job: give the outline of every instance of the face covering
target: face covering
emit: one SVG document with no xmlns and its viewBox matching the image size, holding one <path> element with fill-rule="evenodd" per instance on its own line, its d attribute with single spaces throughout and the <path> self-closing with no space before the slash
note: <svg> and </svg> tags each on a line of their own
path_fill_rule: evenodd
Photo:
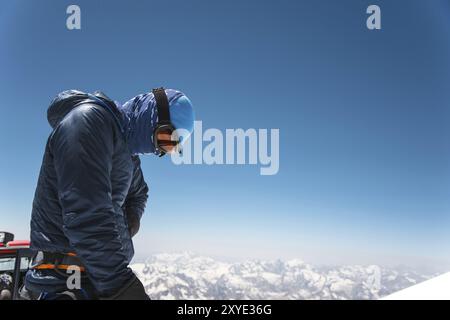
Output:
<svg viewBox="0 0 450 320">
<path fill-rule="evenodd" d="M 154 132 L 158 122 L 158 115 L 156 101 L 152 92 L 136 96 L 118 108 L 124 116 L 124 129 L 129 148 L 133 155 L 144 154 L 152 154 L 160 155 L 154 146 Z M 166 94 L 169 102 L 169 109 L 171 122 L 175 129 L 185 129 L 187 133 L 181 136 L 181 141 L 186 141 L 189 137 L 193 130 L 194 122 L 194 113 L 191 101 L 181 91 L 170 89 L 165 89 Z"/>
</svg>

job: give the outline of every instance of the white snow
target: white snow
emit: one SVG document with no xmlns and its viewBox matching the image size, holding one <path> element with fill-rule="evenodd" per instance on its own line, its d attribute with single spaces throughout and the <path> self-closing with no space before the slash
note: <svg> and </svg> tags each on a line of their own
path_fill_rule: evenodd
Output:
<svg viewBox="0 0 450 320">
<path fill-rule="evenodd" d="M 383 298 L 383 300 L 450 300 L 450 272 L 434 278 L 400 291 Z"/>
<path fill-rule="evenodd" d="M 139 263 L 131 266 L 144 285 L 149 296 L 153 299 L 304 299 L 377 299 L 431 278 L 434 275 L 424 275 L 410 270 L 387 268 L 372 265 L 368 266 L 355 265 L 332 267 L 317 267 L 297 259 L 286 261 L 279 260 L 271 261 L 250 260 L 242 262 L 230 263 L 220 261 L 191 253 L 179 254 L 158 254 L 150 256 L 145 263 Z"/>
</svg>

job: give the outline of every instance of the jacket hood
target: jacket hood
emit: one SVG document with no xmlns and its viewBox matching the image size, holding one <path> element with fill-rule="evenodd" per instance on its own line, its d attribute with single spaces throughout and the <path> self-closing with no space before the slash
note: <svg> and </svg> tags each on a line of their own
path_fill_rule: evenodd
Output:
<svg viewBox="0 0 450 320">
<path fill-rule="evenodd" d="M 50 126 L 54 129 L 71 110 L 82 104 L 89 103 L 100 105 L 104 107 L 110 112 L 112 113 L 122 132 L 123 132 L 123 121 L 122 116 L 115 103 L 107 97 L 104 93 L 97 91 L 93 94 L 91 94 L 76 90 L 66 90 L 57 95 L 51 103 L 47 111 L 47 118 Z"/>
<path fill-rule="evenodd" d="M 89 102 L 89 95 L 83 92 L 76 90 L 68 90 L 58 94 L 51 103 L 47 111 L 47 118 L 50 126 L 54 129 L 68 113 L 82 103 Z"/>
<path fill-rule="evenodd" d="M 158 122 L 158 117 L 156 103 L 153 93 L 147 93 L 136 96 L 123 105 L 113 101 L 101 92 L 97 92 L 91 94 L 76 90 L 67 90 L 57 95 L 50 105 L 47 111 L 47 119 L 53 130 L 69 112 L 81 104 L 90 103 L 104 106 L 113 114 L 128 144 L 130 151 L 133 155 L 142 154 L 160 154 L 154 147 L 154 139 L 153 134 Z M 165 91 L 169 101 L 169 110 L 172 123 L 176 129 L 186 129 L 187 134 L 180 137 L 184 143 L 193 130 L 194 118 L 194 114 L 191 102 L 182 92 L 171 89 L 166 89 Z"/>
</svg>

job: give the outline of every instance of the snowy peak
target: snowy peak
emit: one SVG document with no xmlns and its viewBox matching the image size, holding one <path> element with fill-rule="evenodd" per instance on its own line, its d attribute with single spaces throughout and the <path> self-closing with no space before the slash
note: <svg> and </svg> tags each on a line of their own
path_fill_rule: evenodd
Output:
<svg viewBox="0 0 450 320">
<path fill-rule="evenodd" d="M 132 265 L 133 269 L 143 283 L 149 296 L 153 299 L 343 299 L 376 299 L 426 280 L 433 275 L 423 275 L 411 270 L 397 270 L 374 265 L 366 266 L 358 266 L 316 267 L 297 259 L 285 261 L 279 260 L 268 261 L 252 260 L 235 263 L 227 263 L 208 257 L 200 256 L 190 252 L 177 254 L 157 254 L 149 257 L 145 263 Z"/>
</svg>

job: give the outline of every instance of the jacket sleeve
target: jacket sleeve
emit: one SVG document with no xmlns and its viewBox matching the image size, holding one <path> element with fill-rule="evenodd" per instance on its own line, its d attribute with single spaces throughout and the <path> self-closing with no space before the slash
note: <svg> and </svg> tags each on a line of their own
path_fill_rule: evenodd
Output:
<svg viewBox="0 0 450 320">
<path fill-rule="evenodd" d="M 138 156 L 133 156 L 134 169 L 133 176 L 129 192 L 123 206 L 123 209 L 126 215 L 128 224 L 128 229 L 131 237 L 134 237 L 138 232 L 140 228 L 140 220 L 144 212 L 148 196 L 148 187 L 144 179 L 140 165 L 140 160 Z"/>
<path fill-rule="evenodd" d="M 133 176 L 130 188 L 126 199 L 124 205 L 125 210 L 127 214 L 132 214 L 136 215 L 140 220 L 145 209 L 148 197 L 148 193 L 149 189 L 144 179 L 140 164 L 140 160 L 138 156 L 133 156 L 134 170 Z"/>
<path fill-rule="evenodd" d="M 71 111 L 56 128 L 51 137 L 51 147 L 57 179 L 58 194 L 63 216 L 63 230 L 72 247 L 87 269 L 90 279 L 100 295 L 105 296 L 113 294 L 133 278 L 133 273 L 128 266 L 127 257 L 122 247 L 116 221 L 117 215 L 112 199 L 112 189 L 110 176 L 114 146 L 114 122 L 105 111 L 98 107 L 90 105 L 82 105 Z"/>
</svg>

